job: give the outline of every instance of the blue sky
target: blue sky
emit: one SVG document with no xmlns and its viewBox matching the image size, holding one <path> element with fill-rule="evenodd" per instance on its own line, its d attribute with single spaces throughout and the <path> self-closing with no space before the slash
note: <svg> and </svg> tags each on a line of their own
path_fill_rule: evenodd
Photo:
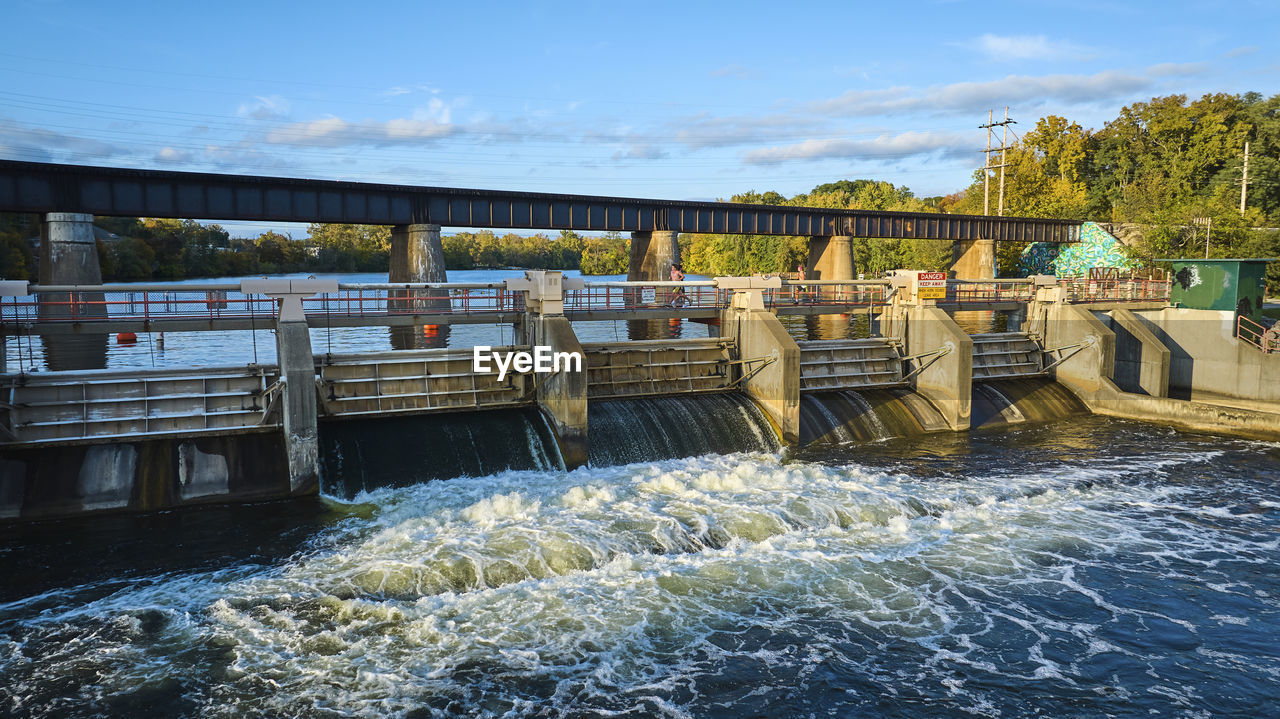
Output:
<svg viewBox="0 0 1280 719">
<path fill-rule="evenodd" d="M 796 194 L 828 180 L 865 177 L 905 184 L 924 197 L 962 189 L 981 160 L 987 110 L 1008 107 L 1020 133 L 1045 114 L 1059 114 L 1097 128 L 1126 104 L 1172 93 L 1280 91 L 1280 3 L 1245 0 L 1232 3 L 994 2 L 797 2 L 493 3 L 473 2 L 149 3 L 6 0 L 0 8 L 6 42 L 0 49 L 0 158 L 433 185 L 686 199 L 715 199 L 751 189 Z M 253 233 L 260 225 L 226 223 L 234 232 Z"/>
</svg>

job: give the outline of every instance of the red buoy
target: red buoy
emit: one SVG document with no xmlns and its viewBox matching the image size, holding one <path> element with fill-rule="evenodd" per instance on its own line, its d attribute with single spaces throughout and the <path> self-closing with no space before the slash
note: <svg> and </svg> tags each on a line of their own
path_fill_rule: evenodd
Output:
<svg viewBox="0 0 1280 719">
<path fill-rule="evenodd" d="M 129 344 L 136 343 L 137 337 L 135 333 L 131 332 L 124 332 L 116 334 L 116 340 L 118 344 Z"/>
</svg>

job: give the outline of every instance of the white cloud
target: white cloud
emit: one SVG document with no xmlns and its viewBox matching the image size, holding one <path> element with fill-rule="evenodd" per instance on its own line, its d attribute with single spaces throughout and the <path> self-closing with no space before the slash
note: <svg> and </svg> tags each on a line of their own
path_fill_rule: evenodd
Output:
<svg viewBox="0 0 1280 719">
<path fill-rule="evenodd" d="M 194 156 L 191 152 L 177 149 L 166 145 L 155 154 L 154 159 L 157 163 L 176 164 L 187 164 L 191 162 Z"/>
<path fill-rule="evenodd" d="M 291 110 L 291 106 L 288 100 L 275 94 L 270 96 L 255 96 L 253 101 L 241 104 L 238 109 L 237 114 L 242 117 L 260 120 L 274 120 L 287 118 Z"/>
<path fill-rule="evenodd" d="M 1088 75 L 1076 74 L 1058 74 L 1037 76 L 1011 75 L 997 80 L 936 85 L 925 88 L 897 87 L 881 90 L 851 91 L 835 98 L 809 104 L 806 108 L 812 112 L 835 116 L 867 116 L 921 113 L 979 112 L 988 108 L 1007 105 L 1039 106 L 1045 104 L 1096 104 L 1121 99 L 1127 99 L 1153 86 L 1153 78 L 1168 70 L 1157 66 L 1143 75 L 1111 70 Z M 1179 72 L 1185 72 L 1189 69 L 1182 66 Z"/>
<path fill-rule="evenodd" d="M 693 150 L 749 144 L 764 142 L 781 134 L 799 134 L 818 127 L 826 122 L 824 118 L 814 118 L 804 114 L 792 114 L 776 113 L 771 115 L 714 117 L 703 114 L 678 119 L 667 126 L 662 132 L 671 134 L 674 140 Z"/>
<path fill-rule="evenodd" d="M 1231 58 L 1244 56 L 1256 53 L 1261 49 L 1259 46 L 1253 45 L 1243 46 L 1232 49 L 1223 54 L 1226 57 L 1231 57 Z"/>
<path fill-rule="evenodd" d="M 420 83 L 412 86 L 394 86 L 378 93 L 381 97 L 395 97 L 415 93 L 440 94 L 440 89 L 424 84 Z"/>
<path fill-rule="evenodd" d="M 328 147 L 413 145 L 436 140 L 459 134 L 463 128 L 451 122 L 452 107 L 438 98 L 431 98 L 427 107 L 414 111 L 410 117 L 379 121 L 372 120 L 350 121 L 334 116 L 308 121 L 289 123 L 269 130 L 265 135 L 265 142 L 276 145 Z"/>
<path fill-rule="evenodd" d="M 1150 66 L 1147 70 L 1147 74 L 1153 77 L 1182 77 L 1193 76 L 1205 72 L 1208 66 L 1203 63 L 1162 63 Z"/>
<path fill-rule="evenodd" d="M 40 161 L 54 161 L 60 158 L 64 161 L 82 161 L 87 157 L 95 159 L 104 159 L 128 154 L 124 148 L 96 140 L 25 125 L 10 119 L 0 119 L 0 155 L 9 158 Z"/>
<path fill-rule="evenodd" d="M 856 159 L 883 161 L 915 156 L 935 156 L 958 157 L 973 155 L 974 139 L 972 133 L 940 132 L 906 132 L 897 134 L 884 134 L 869 140 L 836 139 L 808 140 L 796 144 L 768 147 L 749 151 L 743 155 L 743 163 L 755 165 L 770 165 L 799 160 Z"/>
<path fill-rule="evenodd" d="M 273 129 L 266 134 L 265 141 L 270 144 L 296 146 L 336 147 L 358 145 L 381 146 L 408 144 L 417 144 L 450 136 L 459 131 L 456 126 L 431 120 L 395 119 L 384 122 L 369 120 L 350 122 L 337 117 L 328 117 L 317 120 L 292 123 Z"/>
<path fill-rule="evenodd" d="M 645 143 L 634 144 L 625 149 L 614 153 L 611 159 L 618 160 L 626 160 L 630 159 L 647 160 L 662 159 L 668 157 L 669 153 L 656 145 Z"/>
<path fill-rule="evenodd" d="M 1086 59 L 1097 54 L 1094 50 L 1064 41 L 1052 40 L 1043 35 L 1021 35 L 1003 36 L 987 33 L 964 45 L 972 47 L 992 60 L 1037 60 Z"/>
</svg>

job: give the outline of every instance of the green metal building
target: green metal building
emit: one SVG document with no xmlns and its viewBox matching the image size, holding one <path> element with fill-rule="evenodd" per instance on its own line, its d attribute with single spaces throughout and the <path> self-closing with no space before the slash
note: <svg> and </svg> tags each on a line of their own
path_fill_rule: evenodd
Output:
<svg viewBox="0 0 1280 719">
<path fill-rule="evenodd" d="M 1171 300 L 1172 305 L 1196 309 L 1231 311 L 1255 321 L 1261 321 L 1266 284 L 1266 266 L 1277 258 L 1240 258 L 1214 259 L 1176 259 L 1160 260 L 1172 263 L 1173 278 Z"/>
</svg>

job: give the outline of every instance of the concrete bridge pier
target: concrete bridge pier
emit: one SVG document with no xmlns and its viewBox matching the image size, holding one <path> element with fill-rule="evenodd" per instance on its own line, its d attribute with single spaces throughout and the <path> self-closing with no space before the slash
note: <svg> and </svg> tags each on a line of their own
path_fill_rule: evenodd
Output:
<svg viewBox="0 0 1280 719">
<path fill-rule="evenodd" d="M 806 278 L 818 280 L 851 280 L 856 278 L 856 271 L 852 249 L 852 236 L 815 236 L 810 238 L 806 268 Z"/>
<path fill-rule="evenodd" d="M 952 243 L 952 257 L 951 276 L 956 279 L 979 280 L 994 279 L 996 275 L 996 240 L 979 239 L 975 240 L 959 240 Z"/>
<path fill-rule="evenodd" d="M 93 225 L 93 215 L 81 213 L 48 213 L 42 220 L 38 280 L 40 285 L 101 285 L 102 279 Z M 105 368 L 108 332 L 89 332 L 75 335 L 43 336 L 42 343 L 48 368 L 54 371 Z M 43 303 L 40 309 L 40 319 L 60 319 L 72 316 L 98 319 L 106 316 L 103 293 L 41 293 Z"/>
<path fill-rule="evenodd" d="M 389 283 L 422 283 L 447 281 L 440 226 L 435 224 L 394 225 L 391 236 Z M 447 347 L 449 325 L 437 325 L 434 331 L 426 332 L 424 324 L 391 328 L 391 345 L 395 350 Z M 425 299 L 419 290 L 393 290 L 389 292 L 388 307 L 395 312 L 417 312 L 448 311 L 448 298 Z"/>
<path fill-rule="evenodd" d="M 641 231 L 632 232 L 627 281 L 669 281 L 671 265 L 680 263 L 680 251 L 678 243 L 678 232 L 661 230 L 643 232 Z"/>
</svg>

